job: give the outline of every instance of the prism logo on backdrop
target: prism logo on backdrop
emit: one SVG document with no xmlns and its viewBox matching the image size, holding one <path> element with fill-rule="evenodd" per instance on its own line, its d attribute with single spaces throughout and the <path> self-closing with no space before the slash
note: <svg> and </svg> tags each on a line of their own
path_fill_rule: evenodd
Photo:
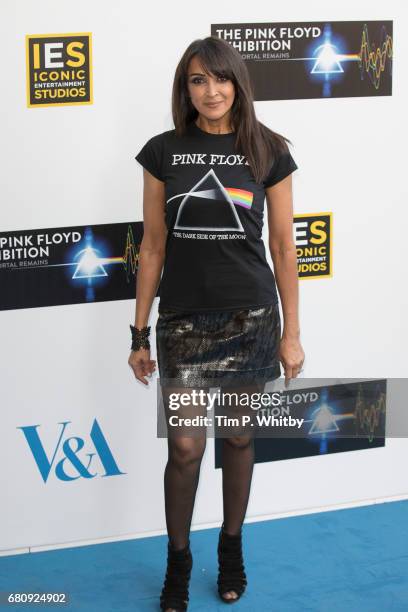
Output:
<svg viewBox="0 0 408 612">
<path fill-rule="evenodd" d="M 38 429 L 40 425 L 21 426 L 16 428 L 22 430 L 42 478 L 46 484 L 52 471 L 58 479 L 64 481 L 71 481 L 83 478 L 91 479 L 97 476 L 115 476 L 127 473 L 120 470 L 110 449 L 107 441 L 96 418 L 95 418 L 92 425 L 87 442 L 79 436 L 68 436 L 66 431 L 67 425 L 72 421 L 60 422 L 61 428 L 58 439 L 49 451 L 45 449 Z"/>
</svg>

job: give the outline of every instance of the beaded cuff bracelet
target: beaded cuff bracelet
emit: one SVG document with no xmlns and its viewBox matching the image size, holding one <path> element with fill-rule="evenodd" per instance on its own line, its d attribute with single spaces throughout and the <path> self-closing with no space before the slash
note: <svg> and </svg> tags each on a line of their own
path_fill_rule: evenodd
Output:
<svg viewBox="0 0 408 612">
<path fill-rule="evenodd" d="M 150 349 L 150 343 L 148 337 L 150 333 L 150 326 L 146 326 L 140 329 L 130 324 L 130 327 L 132 335 L 132 339 L 131 350 L 137 351 L 141 348 Z"/>
</svg>

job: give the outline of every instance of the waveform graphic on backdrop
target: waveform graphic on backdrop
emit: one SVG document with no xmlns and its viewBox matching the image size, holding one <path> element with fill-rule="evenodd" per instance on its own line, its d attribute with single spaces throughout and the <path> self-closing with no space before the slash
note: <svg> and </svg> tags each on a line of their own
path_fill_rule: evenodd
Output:
<svg viewBox="0 0 408 612">
<path fill-rule="evenodd" d="M 382 40 L 379 45 L 375 48 L 374 43 L 370 44 L 367 26 L 365 23 L 363 31 L 360 51 L 359 56 L 361 77 L 363 80 L 364 72 L 368 74 L 371 81 L 376 89 L 378 89 L 380 85 L 380 78 L 386 67 L 386 63 L 387 57 L 390 61 L 393 56 L 393 41 L 391 36 L 387 34 L 385 26 L 382 26 L 381 31 L 381 36 Z M 390 75 L 391 73 L 391 66 L 390 68 Z"/>
<path fill-rule="evenodd" d="M 136 243 L 134 239 L 132 227 L 129 223 L 127 232 L 126 243 L 124 253 L 121 259 L 126 273 L 127 280 L 129 281 L 131 275 L 135 276 L 138 266 L 140 250 L 140 243 Z"/>
</svg>

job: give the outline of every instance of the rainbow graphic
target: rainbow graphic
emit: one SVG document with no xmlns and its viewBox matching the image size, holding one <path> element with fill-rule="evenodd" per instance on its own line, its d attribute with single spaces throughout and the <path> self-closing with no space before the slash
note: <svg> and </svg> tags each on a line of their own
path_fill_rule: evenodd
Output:
<svg viewBox="0 0 408 612">
<path fill-rule="evenodd" d="M 253 199 L 253 193 L 249 191 L 243 189 L 235 188 L 231 187 L 231 188 L 226 187 L 225 189 L 228 193 L 234 204 L 242 206 L 248 209 L 250 209 L 252 205 Z"/>
</svg>

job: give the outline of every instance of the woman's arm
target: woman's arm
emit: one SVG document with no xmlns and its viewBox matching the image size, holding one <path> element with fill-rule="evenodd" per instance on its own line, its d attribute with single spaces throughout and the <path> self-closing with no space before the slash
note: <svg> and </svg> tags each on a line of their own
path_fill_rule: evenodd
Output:
<svg viewBox="0 0 408 612">
<path fill-rule="evenodd" d="M 167 231 L 165 220 L 165 190 L 164 183 L 156 178 L 144 168 L 143 209 L 144 232 L 140 249 L 137 274 L 135 326 L 141 328 L 147 325 L 152 303 L 156 295 L 164 262 Z M 142 348 L 131 351 L 128 362 L 138 380 L 147 386 L 146 376 L 151 376 L 155 370 L 156 364 L 155 360 L 150 359 L 150 349 Z"/>
<path fill-rule="evenodd" d="M 143 212 L 144 232 L 139 254 L 139 258 L 137 274 L 136 301 L 135 326 L 139 328 L 146 326 L 153 301 L 156 295 L 164 262 L 167 231 L 165 220 L 165 183 L 157 179 L 144 168 L 143 173 L 144 180 L 143 197 Z"/>
<path fill-rule="evenodd" d="M 300 334 L 298 307 L 299 298 L 296 248 L 293 237 L 293 213 L 292 190 L 292 176 L 289 175 L 274 185 L 265 189 L 268 213 L 269 241 L 269 248 L 274 267 L 276 282 L 281 299 L 284 322 L 280 348 L 281 360 L 284 366 L 286 378 L 296 377 L 303 363 L 305 356 L 299 340 Z"/>
</svg>

